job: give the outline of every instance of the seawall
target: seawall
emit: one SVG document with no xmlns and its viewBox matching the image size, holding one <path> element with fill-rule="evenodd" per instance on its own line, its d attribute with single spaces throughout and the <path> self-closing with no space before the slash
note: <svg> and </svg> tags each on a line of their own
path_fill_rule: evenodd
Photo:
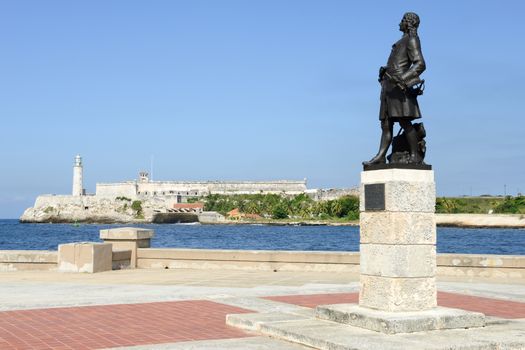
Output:
<svg viewBox="0 0 525 350">
<path fill-rule="evenodd" d="M 137 253 L 137 268 L 148 269 L 194 269 L 217 270 L 284 271 L 304 272 L 309 271 L 343 272 L 359 274 L 359 252 L 293 251 L 222 250 L 194 249 L 159 248 L 138 248 Z M 525 256 L 509 255 L 469 254 L 437 254 L 437 277 L 454 277 L 466 280 L 470 278 L 478 278 L 513 283 L 525 283 Z M 45 270 L 57 270 L 57 251 L 4 250 L 0 252 L 0 271 Z M 113 261 L 119 261 L 118 252 L 114 252 Z"/>
</svg>

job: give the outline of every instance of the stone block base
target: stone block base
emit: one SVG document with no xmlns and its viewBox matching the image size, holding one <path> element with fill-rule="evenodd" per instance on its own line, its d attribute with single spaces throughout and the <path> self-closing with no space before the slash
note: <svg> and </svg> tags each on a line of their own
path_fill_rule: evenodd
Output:
<svg viewBox="0 0 525 350">
<path fill-rule="evenodd" d="M 437 291 L 434 277 L 420 278 L 395 278 L 375 276 L 371 276 L 360 274 L 360 286 L 359 305 L 363 307 L 391 312 L 397 311 L 402 312 L 427 310 L 437 307 Z"/>
<path fill-rule="evenodd" d="M 124 228 L 106 229 L 100 230 L 100 237 L 104 242 L 113 244 L 113 249 L 118 250 L 131 250 L 130 267 L 135 269 L 137 260 L 137 248 L 150 248 L 151 239 L 154 235 L 154 231 L 149 229 L 136 228 L 132 227 L 122 227 Z"/>
<path fill-rule="evenodd" d="M 82 272 L 93 273 L 112 270 L 112 245 L 108 243 L 84 242 L 79 243 L 60 244 L 58 250 L 58 270 L 65 272 Z"/>
<path fill-rule="evenodd" d="M 383 244 L 360 244 L 360 268 L 361 274 L 370 276 L 398 278 L 426 278 L 435 276 L 436 272 L 436 249 L 435 245 L 431 245 Z"/>
<path fill-rule="evenodd" d="M 485 325 L 485 316 L 480 313 L 466 311 L 457 309 L 438 307 L 429 310 L 409 312 L 389 312 L 370 309 L 361 307 L 355 304 L 336 304 L 332 305 L 325 305 L 316 307 L 316 314 L 317 318 L 336 322 L 388 334 L 409 333 L 437 330 L 452 329 L 460 329 L 482 327 Z"/>
</svg>

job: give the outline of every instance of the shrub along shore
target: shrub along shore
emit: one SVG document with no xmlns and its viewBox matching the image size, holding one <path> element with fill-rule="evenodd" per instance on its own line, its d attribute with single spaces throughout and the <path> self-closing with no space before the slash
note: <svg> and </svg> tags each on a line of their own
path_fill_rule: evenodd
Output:
<svg viewBox="0 0 525 350">
<path fill-rule="evenodd" d="M 322 201 L 315 201 L 303 193 L 296 196 L 283 196 L 276 194 L 259 194 L 255 195 L 211 195 L 201 198 L 194 198 L 190 201 L 201 201 L 205 202 L 204 211 L 215 211 L 227 216 L 230 211 L 237 209 L 239 213 L 250 214 L 241 218 L 241 221 L 254 221 L 270 223 L 282 222 L 284 224 L 288 222 L 292 223 L 313 221 L 321 224 L 326 223 L 340 224 L 357 222 L 359 218 L 359 198 L 355 196 L 344 196 L 334 200 Z M 436 214 L 525 214 L 525 196 L 487 197 L 439 197 L 436 201 Z"/>
</svg>

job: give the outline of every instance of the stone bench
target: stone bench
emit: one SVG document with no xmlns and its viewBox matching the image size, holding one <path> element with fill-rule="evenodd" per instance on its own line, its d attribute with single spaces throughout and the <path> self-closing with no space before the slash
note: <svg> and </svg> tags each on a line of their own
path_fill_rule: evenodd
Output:
<svg viewBox="0 0 525 350">
<path fill-rule="evenodd" d="M 136 228 L 130 227 L 122 227 L 124 228 L 106 229 L 100 230 L 100 238 L 106 243 L 111 243 L 113 246 L 113 250 L 131 250 L 131 256 L 130 267 L 135 269 L 137 260 L 137 248 L 150 248 L 151 239 L 154 235 L 154 231 L 149 229 Z"/>
<path fill-rule="evenodd" d="M 79 242 L 77 243 L 60 244 L 58 248 L 58 270 L 64 272 L 82 272 L 93 273 L 112 270 L 112 245 L 108 243 L 86 242 Z"/>
</svg>

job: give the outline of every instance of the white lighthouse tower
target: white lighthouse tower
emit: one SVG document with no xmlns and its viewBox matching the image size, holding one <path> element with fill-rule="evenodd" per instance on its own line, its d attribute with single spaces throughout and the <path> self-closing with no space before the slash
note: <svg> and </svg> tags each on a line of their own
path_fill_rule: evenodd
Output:
<svg viewBox="0 0 525 350">
<path fill-rule="evenodd" d="M 82 159 L 79 154 L 75 158 L 75 162 L 73 172 L 73 182 L 72 195 L 75 196 L 82 196 L 83 194 L 83 172 Z"/>
</svg>

